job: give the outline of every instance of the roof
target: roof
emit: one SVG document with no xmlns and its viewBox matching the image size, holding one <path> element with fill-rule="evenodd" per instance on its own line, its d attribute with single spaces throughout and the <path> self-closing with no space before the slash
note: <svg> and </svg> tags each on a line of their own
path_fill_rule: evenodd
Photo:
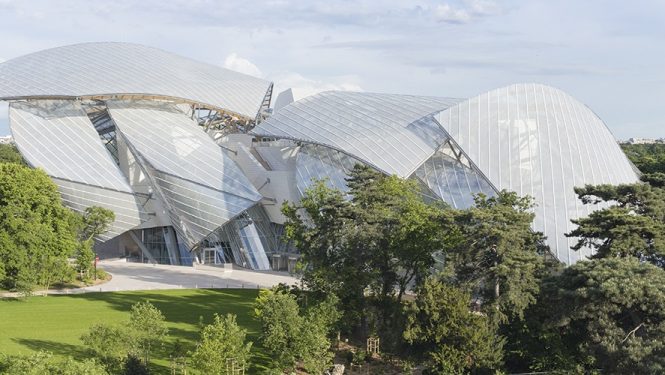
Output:
<svg viewBox="0 0 665 375">
<path fill-rule="evenodd" d="M 284 107 L 254 129 L 252 133 L 256 135 L 288 139 L 323 145 L 341 151 L 361 160 L 388 174 L 394 174 L 405 178 L 412 174 L 421 164 L 431 156 L 446 137 L 445 132 L 434 119 L 433 115 L 459 102 L 459 99 L 371 93 L 328 91 L 299 100 Z"/>
<path fill-rule="evenodd" d="M 126 96 L 154 96 L 186 101 L 252 118 L 256 116 L 270 87 L 271 82 L 209 64 L 200 62 L 158 49 L 137 44 L 104 42 L 79 44 L 53 48 L 22 56 L 0 64 L 0 100 L 32 98 L 60 98 Z"/>
<path fill-rule="evenodd" d="M 625 155 L 604 123 L 587 107 L 569 95 L 558 89 L 539 84 L 515 84 L 490 91 L 465 101 L 437 115 L 437 119 L 468 157 L 496 188 L 534 197 L 536 203 L 534 229 L 544 233 L 553 252 L 561 261 L 570 264 L 590 254 L 590 249 L 576 252 L 569 249 L 576 239 L 564 236 L 575 227 L 570 220 L 588 215 L 594 208 L 583 204 L 576 196 L 573 188 L 591 184 L 616 184 L 637 182 L 638 178 Z"/>
<path fill-rule="evenodd" d="M 9 112 L 10 127 L 18 148 L 30 165 L 41 168 L 54 179 L 65 205 L 80 213 L 90 206 L 102 206 L 115 212 L 115 219 L 108 232 L 99 237 L 109 239 L 141 224 L 141 209 L 127 181 L 118 168 L 103 144 L 83 108 L 77 103 L 69 101 L 40 101 L 25 103 L 11 103 Z"/>
<path fill-rule="evenodd" d="M 127 144 L 138 161 L 150 176 L 159 192 L 162 196 L 171 214 L 176 214 L 173 224 L 191 248 L 216 229 L 261 200 L 262 196 L 255 188 L 233 160 L 199 127 L 195 121 L 181 111 L 175 106 L 165 103 L 147 101 L 107 101 L 108 111 L 116 126 L 120 136 Z"/>
</svg>

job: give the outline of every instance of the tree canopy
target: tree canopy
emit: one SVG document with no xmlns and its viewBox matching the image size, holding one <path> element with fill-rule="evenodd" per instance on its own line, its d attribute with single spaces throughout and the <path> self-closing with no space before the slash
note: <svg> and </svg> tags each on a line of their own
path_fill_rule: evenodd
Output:
<svg viewBox="0 0 665 375">
<path fill-rule="evenodd" d="M 567 346 L 572 348 L 562 353 L 571 357 L 566 363 L 572 366 L 583 365 L 587 370 L 600 368 L 604 373 L 623 374 L 652 374 L 665 372 L 665 271 L 648 263 L 644 263 L 632 258 L 606 258 L 589 261 L 582 261 L 565 269 L 561 275 L 548 279 L 543 288 L 542 302 L 549 313 L 545 330 L 552 333 L 546 336 L 555 343 L 549 343 L 556 347 Z"/>
<path fill-rule="evenodd" d="M 348 177 L 349 198 L 339 191 L 330 188 L 321 180 L 306 192 L 299 205 L 285 204 L 283 211 L 288 220 L 285 225 L 287 237 L 293 241 L 301 253 L 301 268 L 304 282 L 310 290 L 325 294 L 332 293 L 339 297 L 348 322 L 352 325 L 367 327 L 367 300 L 364 293 L 369 292 L 377 299 L 379 304 L 401 298 L 411 283 L 420 283 L 435 263 L 434 255 L 442 249 L 444 239 L 449 234 L 440 230 L 439 209 L 423 202 L 419 186 L 412 180 L 404 180 L 394 176 L 387 176 L 366 166 L 356 165 Z M 379 319 L 387 319 L 384 313 Z"/>
<path fill-rule="evenodd" d="M 0 277 L 4 286 L 9 289 L 24 288 L 30 289 L 37 283 L 43 283 L 55 273 L 62 272 L 62 268 L 67 266 L 66 259 L 74 253 L 78 243 L 77 238 L 78 218 L 76 214 L 62 206 L 56 186 L 43 171 L 33 169 L 17 164 L 0 164 Z"/>
<path fill-rule="evenodd" d="M 498 369 L 501 365 L 503 340 L 497 335 L 496 325 L 492 324 L 486 315 L 474 312 L 470 308 L 471 295 L 460 288 L 451 285 L 432 275 L 418 289 L 415 301 L 409 303 L 406 308 L 407 318 L 407 326 L 404 332 L 404 336 L 407 342 L 416 344 L 419 353 L 427 353 L 435 374 L 455 374 L 484 369 Z"/>
<path fill-rule="evenodd" d="M 0 144 L 0 163 L 4 163 L 17 164 L 26 165 L 22 157 L 18 151 L 15 145 L 11 144 Z"/>
<path fill-rule="evenodd" d="M 531 198 L 519 197 L 515 193 L 502 191 L 495 197 L 477 196 L 474 207 L 464 210 L 454 211 L 455 223 L 462 236 L 456 241 L 451 241 L 447 259 L 454 272 L 454 282 L 470 288 L 482 301 L 483 311 L 503 322 L 515 317 L 522 318 L 524 310 L 535 301 L 539 290 L 539 282 L 545 270 L 544 256 L 546 252 L 543 234 L 531 231 L 534 214 L 530 211 L 533 205 Z"/>
<path fill-rule="evenodd" d="M 641 172 L 646 173 L 657 173 L 655 172 L 665 173 L 665 144 L 622 144 L 621 147 L 626 155 Z"/>
<path fill-rule="evenodd" d="M 584 203 L 594 205 L 601 205 L 599 209 L 593 212 L 587 217 L 582 218 L 572 221 L 578 226 L 568 235 L 579 240 L 572 248 L 578 250 L 584 247 L 592 248 L 596 252 L 591 258 L 622 257 L 632 257 L 650 262 L 660 266 L 665 266 L 665 190 L 662 186 L 662 182 L 665 178 L 663 174 L 643 175 L 643 182 L 639 183 L 614 186 L 609 185 L 587 186 L 576 189 L 576 193 Z"/>
</svg>

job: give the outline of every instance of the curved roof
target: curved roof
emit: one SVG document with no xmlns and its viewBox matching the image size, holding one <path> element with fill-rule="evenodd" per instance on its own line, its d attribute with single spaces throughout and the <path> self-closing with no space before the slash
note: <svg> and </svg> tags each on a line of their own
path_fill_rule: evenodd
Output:
<svg viewBox="0 0 665 375">
<path fill-rule="evenodd" d="M 141 224 L 141 209 L 128 183 L 107 151 L 84 110 L 78 103 L 70 101 L 35 101 L 22 103 L 17 102 L 10 105 L 10 127 L 17 146 L 24 157 L 32 166 L 41 168 L 53 178 L 60 192 L 65 205 L 80 212 L 91 206 L 102 206 L 115 212 L 115 220 L 108 232 L 99 237 L 109 239 Z"/>
<path fill-rule="evenodd" d="M 329 91 L 302 99 L 286 106 L 255 128 L 252 133 L 256 135 L 289 139 L 324 145 L 341 151 L 359 159 L 386 173 L 406 178 L 431 156 L 446 138 L 445 132 L 434 119 L 432 115 L 458 103 L 460 99 L 370 93 Z"/>
<path fill-rule="evenodd" d="M 262 197 L 235 162 L 198 126 L 196 122 L 173 105 L 148 101 L 107 101 L 109 114 L 116 126 L 119 133 L 139 162 L 147 171 L 164 200 L 173 218 L 173 224 L 190 247 L 194 247 L 212 232 L 258 202 Z"/>
<path fill-rule="evenodd" d="M 583 205 L 574 192 L 574 187 L 590 184 L 615 184 L 636 182 L 638 178 L 613 136 L 602 121 L 587 107 L 561 90 L 538 84 L 517 84 L 490 91 L 465 101 L 437 115 L 437 119 L 470 159 L 495 187 L 534 197 L 536 203 L 534 229 L 544 233 L 552 250 L 563 263 L 571 264 L 589 254 L 570 250 L 575 240 L 564 236 L 574 228 L 570 220 L 588 215 L 591 209 L 588 205 Z"/>
<path fill-rule="evenodd" d="M 56 98 L 124 96 L 151 96 L 177 99 L 235 113 L 253 119 L 259 111 L 271 83 L 264 80 L 193 60 L 155 48 L 126 43 L 87 43 L 66 46 L 45 50 L 19 57 L 0 64 L 0 100 L 31 98 Z"/>
</svg>

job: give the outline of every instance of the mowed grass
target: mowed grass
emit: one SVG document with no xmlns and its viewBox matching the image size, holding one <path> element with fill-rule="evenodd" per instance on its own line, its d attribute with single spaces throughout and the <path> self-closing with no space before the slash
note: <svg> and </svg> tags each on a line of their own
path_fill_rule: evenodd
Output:
<svg viewBox="0 0 665 375">
<path fill-rule="evenodd" d="M 76 358 L 84 358 L 90 356 L 79 338 L 95 323 L 121 324 L 127 321 L 131 307 L 135 303 L 148 300 L 164 313 L 169 329 L 169 340 L 152 361 L 152 368 L 158 373 L 170 373 L 169 355 L 176 340 L 181 340 L 188 350 L 193 350 L 199 337 L 200 318 L 206 324 L 211 322 L 214 313 L 222 314 L 231 313 L 237 315 L 237 322 L 248 331 L 248 340 L 254 341 L 252 364 L 249 373 L 263 373 L 268 360 L 257 341 L 259 330 L 258 322 L 253 318 L 253 303 L 258 294 L 258 290 L 219 289 L 215 290 L 197 289 L 130 292 L 89 293 L 74 295 L 51 295 L 46 297 L 36 296 L 24 300 L 0 299 L 0 352 L 8 354 L 27 354 L 41 350 L 46 350 L 60 356 L 70 355 Z"/>
</svg>

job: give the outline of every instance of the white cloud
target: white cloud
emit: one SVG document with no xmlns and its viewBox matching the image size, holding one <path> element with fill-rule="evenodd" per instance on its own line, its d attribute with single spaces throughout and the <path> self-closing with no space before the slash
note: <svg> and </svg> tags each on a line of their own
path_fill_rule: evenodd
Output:
<svg viewBox="0 0 665 375">
<path fill-rule="evenodd" d="M 439 22 L 459 24 L 467 23 L 476 18 L 492 15 L 499 13 L 500 9 L 498 5 L 492 1 L 486 0 L 466 0 L 463 7 L 455 7 L 447 3 L 440 4 L 434 8 L 434 19 Z"/>
<path fill-rule="evenodd" d="M 263 74 L 259 68 L 255 64 L 248 60 L 237 55 L 234 51 L 225 58 L 223 66 L 228 69 L 253 76 L 258 77 L 263 77 Z"/>
<path fill-rule="evenodd" d="M 445 3 L 437 6 L 434 12 L 435 18 L 438 22 L 451 23 L 466 23 L 470 21 L 471 17 L 470 13 L 465 9 L 457 9 L 453 8 L 450 4 Z"/>
</svg>

